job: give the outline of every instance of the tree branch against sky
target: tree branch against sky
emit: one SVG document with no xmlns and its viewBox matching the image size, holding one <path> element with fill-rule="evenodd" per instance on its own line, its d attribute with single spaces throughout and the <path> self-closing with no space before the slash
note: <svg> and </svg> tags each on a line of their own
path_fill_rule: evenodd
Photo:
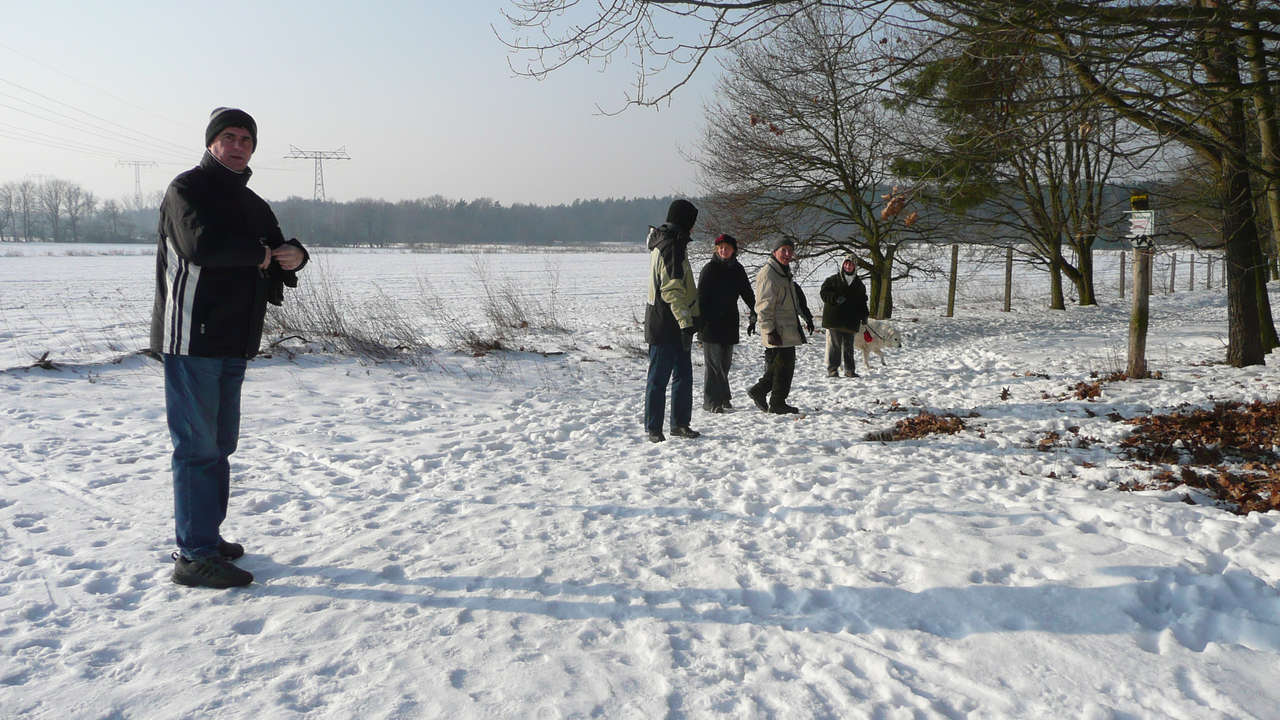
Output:
<svg viewBox="0 0 1280 720">
<path fill-rule="evenodd" d="M 1254 87 L 1240 71 L 1241 44 L 1251 36 L 1266 44 L 1280 41 L 1280 7 L 1237 0 L 887 0 L 745 0 L 741 2 L 699 2 L 695 0 L 603 0 L 590 6 L 590 23 L 560 25 L 570 12 L 588 12 L 577 0 L 511 0 L 518 12 L 510 16 L 513 30 L 540 30 L 542 41 L 517 40 L 508 44 L 518 52 L 534 52 L 529 74 L 548 72 L 576 59 L 601 61 L 629 46 L 685 66 L 675 77 L 685 83 L 714 51 L 765 37 L 815 7 L 843 11 L 858 19 L 859 36 L 868 39 L 918 27 L 935 28 L 940 36 L 996 27 L 1023 34 L 1028 54 L 1060 58 L 1074 73 L 1083 91 L 1075 100 L 1083 107 L 1101 103 L 1165 139 L 1191 147 L 1218 169 L 1223 208 L 1223 242 L 1228 263 L 1229 340 L 1226 360 L 1236 366 L 1260 364 L 1277 342 L 1267 294 L 1249 173 L 1266 172 L 1251 148 L 1241 112 Z M 637 92 L 627 102 L 639 105 L 669 98 L 677 85 L 652 94 L 645 85 L 668 66 L 639 65 Z M 700 23 L 699 33 L 683 42 L 656 30 L 653 19 L 666 15 Z"/>
</svg>

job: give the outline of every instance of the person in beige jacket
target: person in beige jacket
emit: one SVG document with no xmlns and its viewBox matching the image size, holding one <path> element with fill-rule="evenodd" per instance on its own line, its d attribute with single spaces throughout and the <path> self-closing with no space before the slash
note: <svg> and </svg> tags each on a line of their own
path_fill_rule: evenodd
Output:
<svg viewBox="0 0 1280 720">
<path fill-rule="evenodd" d="M 760 410 L 776 414 L 798 413 L 799 409 L 786 403 L 790 391 L 795 365 L 795 347 L 806 342 L 799 317 L 799 304 L 789 265 L 794 257 L 794 242 L 784 238 L 775 245 L 771 257 L 757 273 L 755 289 L 758 329 L 765 348 L 765 373 L 747 392 Z"/>
</svg>

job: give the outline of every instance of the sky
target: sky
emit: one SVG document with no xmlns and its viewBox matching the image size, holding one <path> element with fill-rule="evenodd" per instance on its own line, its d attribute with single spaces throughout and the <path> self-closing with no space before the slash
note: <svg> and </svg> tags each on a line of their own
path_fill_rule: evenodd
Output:
<svg viewBox="0 0 1280 720">
<path fill-rule="evenodd" d="M 634 66 L 625 56 L 604 67 L 576 62 L 541 81 L 515 75 L 510 66 L 525 67 L 528 56 L 513 56 L 495 33 L 512 36 L 499 0 L 373 2 L 364 7 L 329 1 L 206 4 L 123 1 L 110 3 L 0 0 L 7 31 L 0 38 L 0 183 L 51 176 L 75 182 L 105 199 L 134 195 L 134 161 L 157 163 L 140 168 L 141 190 L 148 197 L 163 190 L 170 178 L 199 161 L 209 111 L 218 106 L 239 106 L 254 116 L 260 132 L 251 186 L 266 199 L 314 195 L 315 162 L 283 158 L 292 150 L 346 150 L 351 159 L 323 163 L 324 192 L 329 200 L 490 197 L 503 203 L 561 204 L 578 199 L 700 193 L 690 156 L 696 152 L 704 106 L 714 87 L 716 68 L 708 66 L 667 106 L 657 109 L 632 108 L 616 115 L 635 80 Z"/>
</svg>

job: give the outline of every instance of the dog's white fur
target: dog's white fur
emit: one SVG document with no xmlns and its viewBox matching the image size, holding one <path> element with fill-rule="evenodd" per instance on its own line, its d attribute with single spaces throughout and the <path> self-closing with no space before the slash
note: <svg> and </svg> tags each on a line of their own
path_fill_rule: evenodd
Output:
<svg viewBox="0 0 1280 720">
<path fill-rule="evenodd" d="M 867 319 L 859 329 L 854 340 L 855 348 L 861 350 L 864 362 L 864 367 L 869 367 L 869 361 L 870 353 L 875 352 L 880 358 L 883 366 L 887 365 L 883 353 L 884 348 L 902 348 L 900 333 L 886 321 Z M 870 342 L 865 339 L 868 332 L 872 338 Z"/>
</svg>

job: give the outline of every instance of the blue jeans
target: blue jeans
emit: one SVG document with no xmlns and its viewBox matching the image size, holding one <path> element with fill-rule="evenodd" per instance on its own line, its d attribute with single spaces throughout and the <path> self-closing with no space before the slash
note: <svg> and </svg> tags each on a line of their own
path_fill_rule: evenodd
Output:
<svg viewBox="0 0 1280 720">
<path fill-rule="evenodd" d="M 658 433 L 662 432 L 667 386 L 671 380 L 672 392 L 672 402 L 671 419 L 673 427 L 686 427 L 690 424 L 692 412 L 692 373 L 691 354 L 680 343 L 649 345 L 649 365 L 645 395 L 644 424 L 647 432 Z"/>
<path fill-rule="evenodd" d="M 241 389 L 247 364 L 244 358 L 209 358 L 165 354 L 164 360 L 167 421 L 174 449 L 172 459 L 176 540 L 180 554 L 189 559 L 216 554 L 220 526 L 226 516 L 230 489 L 229 456 L 236 450 L 239 430 Z"/>
</svg>

